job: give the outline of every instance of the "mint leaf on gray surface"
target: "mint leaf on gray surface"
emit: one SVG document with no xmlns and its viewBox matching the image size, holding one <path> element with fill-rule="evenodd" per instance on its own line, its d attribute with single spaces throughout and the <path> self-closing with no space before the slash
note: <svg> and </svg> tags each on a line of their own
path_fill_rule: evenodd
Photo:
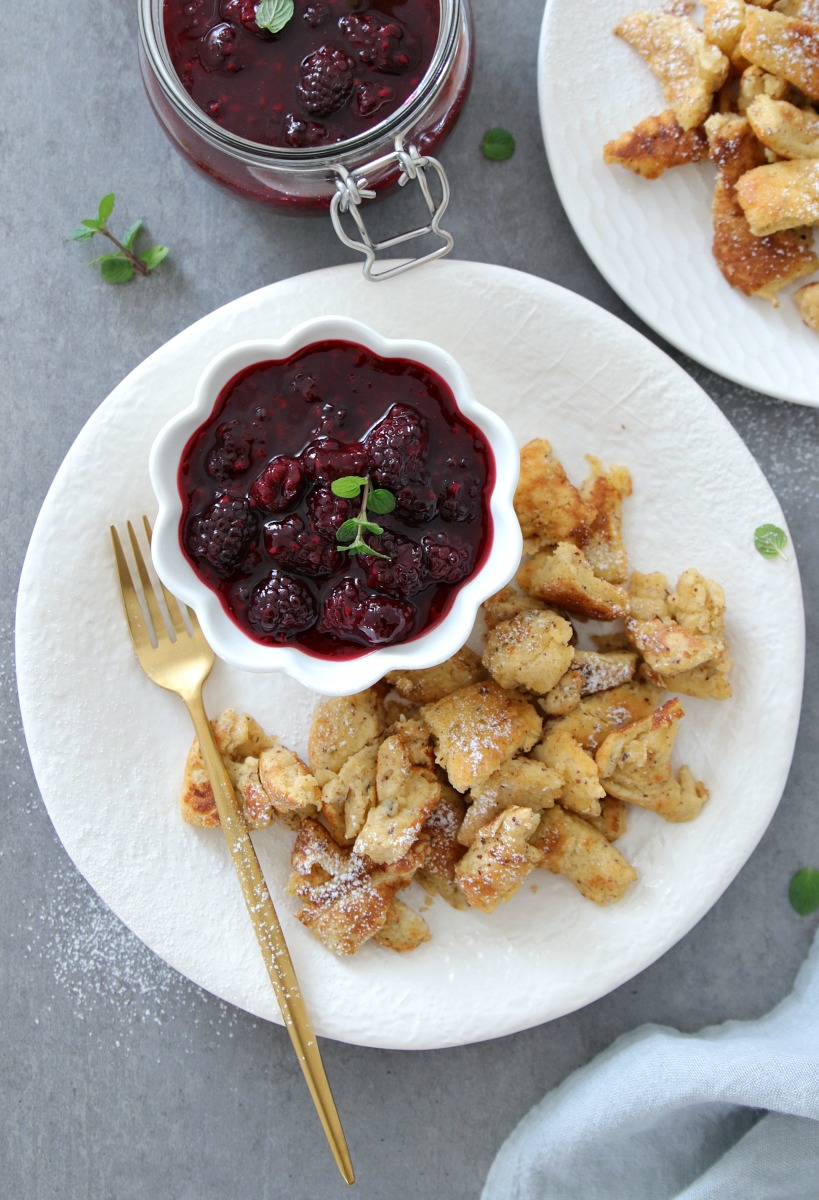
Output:
<svg viewBox="0 0 819 1200">
<path fill-rule="evenodd" d="M 89 240 L 94 236 L 95 230 L 84 226 L 80 226 L 68 234 L 68 240 L 81 241 L 85 241 Z"/>
<path fill-rule="evenodd" d="M 103 197 L 99 204 L 98 211 L 98 219 L 101 226 L 105 226 L 113 211 L 115 202 L 115 197 L 113 193 L 109 193 Z"/>
<path fill-rule="evenodd" d="M 515 139 L 508 130 L 495 126 L 484 133 L 480 146 L 485 157 L 492 161 L 503 161 L 509 158 L 514 154 L 516 147 Z"/>
<path fill-rule="evenodd" d="M 127 228 L 122 237 L 123 244 L 128 250 L 132 248 L 137 235 L 142 226 L 143 222 L 140 219 Z"/>
<path fill-rule="evenodd" d="M 118 284 L 128 282 L 132 279 L 134 272 L 134 265 L 129 261 L 116 255 L 100 263 L 100 270 L 103 281 L 113 284 Z"/>
<path fill-rule="evenodd" d="M 808 915 L 819 909 L 819 870 L 811 868 L 803 868 L 792 877 L 789 888 L 789 898 L 792 906 L 799 915 Z"/>
<path fill-rule="evenodd" d="M 168 247 L 162 246 L 155 246 L 143 252 L 140 257 L 143 262 L 149 271 L 152 270 L 167 257 L 169 251 Z"/>
</svg>

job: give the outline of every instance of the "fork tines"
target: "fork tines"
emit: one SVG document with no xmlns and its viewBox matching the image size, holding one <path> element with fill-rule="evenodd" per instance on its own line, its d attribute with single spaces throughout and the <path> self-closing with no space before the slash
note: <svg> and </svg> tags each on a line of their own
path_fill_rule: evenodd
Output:
<svg viewBox="0 0 819 1200">
<path fill-rule="evenodd" d="M 154 645 L 163 638 L 174 640 L 181 635 L 191 633 L 183 616 L 183 607 L 192 628 L 197 629 L 196 615 L 186 606 L 182 606 L 157 577 L 155 584 L 148 568 L 133 525 L 129 519 L 126 526 L 136 569 L 136 578 L 130 567 L 117 529 L 112 524 L 110 531 L 117 563 L 120 584 L 128 622 L 132 637 L 137 648 L 148 642 Z M 153 529 L 146 515 L 142 518 L 149 554 Z M 160 595 L 164 606 L 159 601 Z"/>
</svg>

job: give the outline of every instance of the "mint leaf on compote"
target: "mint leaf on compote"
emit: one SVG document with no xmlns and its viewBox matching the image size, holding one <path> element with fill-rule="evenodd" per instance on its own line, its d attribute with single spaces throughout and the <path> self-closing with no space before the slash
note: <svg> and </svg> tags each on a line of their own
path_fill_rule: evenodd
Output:
<svg viewBox="0 0 819 1200">
<path fill-rule="evenodd" d="M 392 511 L 396 504 L 394 495 L 387 489 L 371 489 L 369 476 L 346 476 L 331 482 L 331 489 L 333 493 L 343 498 L 351 499 L 363 492 L 359 515 L 345 520 L 336 532 L 337 546 L 350 555 L 367 554 L 380 558 L 390 557 L 374 549 L 363 539 L 365 534 L 381 535 L 384 531 L 383 527 L 367 518 L 368 508 L 378 514 Z"/>
<path fill-rule="evenodd" d="M 375 514 L 380 515 L 392 512 L 396 506 L 396 500 L 393 494 L 389 490 L 381 488 L 377 488 L 370 493 L 368 508 Z"/>
<path fill-rule="evenodd" d="M 357 519 L 350 519 L 343 522 L 336 532 L 337 541 L 342 544 L 351 543 L 358 537 L 360 529 L 360 525 Z"/>
<path fill-rule="evenodd" d="M 255 18 L 257 26 L 274 34 L 279 33 L 291 19 L 294 14 L 294 0 L 261 0 L 261 4 L 257 5 Z"/>
<path fill-rule="evenodd" d="M 360 494 L 362 488 L 367 484 L 367 477 L 351 476 L 345 476 L 335 480 L 331 484 L 331 491 L 336 495 L 340 497 L 349 499 L 354 498 Z"/>
</svg>

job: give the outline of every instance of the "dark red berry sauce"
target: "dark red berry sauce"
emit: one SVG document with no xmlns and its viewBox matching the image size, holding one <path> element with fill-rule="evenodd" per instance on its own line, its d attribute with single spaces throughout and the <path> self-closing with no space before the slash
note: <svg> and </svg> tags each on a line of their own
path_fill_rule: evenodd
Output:
<svg viewBox="0 0 819 1200">
<path fill-rule="evenodd" d="M 296 644 L 314 655 L 336 659 L 354 658 L 379 646 L 411 640 L 434 625 L 449 611 L 458 588 L 477 571 L 491 548 L 492 526 L 488 503 L 495 472 L 493 454 L 479 429 L 461 413 L 450 388 L 440 376 L 423 365 L 400 358 L 384 358 L 350 341 L 328 341 L 313 344 L 287 359 L 261 362 L 237 374 L 223 389 L 208 420 L 192 435 L 183 454 L 177 479 L 183 506 L 179 542 L 199 577 L 218 594 L 225 610 L 251 638 L 265 645 Z M 392 492 L 397 504 L 391 513 L 367 516 L 384 531 L 364 534 L 367 544 L 387 557 L 349 555 L 335 537 L 342 523 L 360 513 L 361 497 L 346 499 L 333 494 L 331 482 L 350 475 L 369 479 L 371 487 Z"/>
<path fill-rule="evenodd" d="M 430 64 L 437 42 L 440 18 L 438 0 L 378 0 L 377 7 L 367 8 L 364 0 L 295 0 L 295 14 L 278 34 L 272 34 L 256 25 L 256 0 L 164 0 L 165 36 L 173 67 L 195 104 L 225 130 L 255 142 L 278 147 L 315 147 L 333 144 L 364 132 L 399 108 L 418 86 Z"/>
</svg>

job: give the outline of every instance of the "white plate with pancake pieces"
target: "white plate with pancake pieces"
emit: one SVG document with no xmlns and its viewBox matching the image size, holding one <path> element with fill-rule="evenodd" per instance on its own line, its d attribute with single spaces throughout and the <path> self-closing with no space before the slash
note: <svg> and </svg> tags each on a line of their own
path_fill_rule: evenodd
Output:
<svg viewBox="0 0 819 1200">
<path fill-rule="evenodd" d="M 253 835 L 318 1034 L 351 1043 L 384 1048 L 435 1048 L 505 1035 L 566 1014 L 604 995 L 652 963 L 692 928 L 735 877 L 765 831 L 784 789 L 799 720 L 804 656 L 804 619 L 796 558 L 763 558 L 754 547 L 754 530 L 764 522 L 786 527 L 776 498 L 738 435 L 697 384 L 640 334 L 589 302 L 543 280 L 495 266 L 444 260 L 375 288 L 350 265 L 287 280 L 236 300 L 177 335 L 125 378 L 91 417 L 62 464 L 37 521 L 24 567 L 17 611 L 18 682 L 27 740 L 43 800 L 69 856 L 111 909 L 159 956 L 203 988 L 256 1015 L 281 1022 L 220 831 L 191 828 L 179 818 L 179 792 L 192 729 L 180 700 L 152 685 L 139 668 L 126 632 L 107 526 L 154 511 L 147 464 L 152 439 L 173 413 L 186 406 L 198 374 L 215 353 L 237 341 L 265 336 L 324 313 L 353 315 L 386 335 L 435 341 L 461 361 L 479 401 L 503 414 L 521 445 L 535 437 L 547 437 L 574 483 L 588 475 L 587 453 L 630 469 L 634 492 L 624 503 L 624 536 L 632 570 L 663 572 L 671 583 L 693 566 L 725 588 L 733 697 L 721 702 L 682 697 L 685 713 L 673 757 L 706 783 L 710 796 L 696 819 L 681 825 L 634 807 L 619 848 L 638 873 L 621 902 L 601 907 L 584 898 L 567 879 L 538 868 L 496 912 L 459 911 L 413 885 L 400 896 L 426 918 L 432 938 L 401 955 L 371 942 L 346 959 L 332 955 L 296 918 L 296 901 L 286 893 L 294 832 L 278 824 Z M 304 757 L 316 695 L 281 674 L 242 673 L 218 663 L 205 694 L 211 716 L 229 707 L 246 712 Z M 61 604 L 52 605 L 54 577 L 61 580 Z M 767 717 L 775 695 L 778 717 L 773 727 Z"/>
<path fill-rule="evenodd" d="M 778 308 L 761 298 L 747 296 L 726 282 L 712 254 L 713 229 L 712 210 L 717 169 L 707 160 L 670 169 L 652 181 L 618 165 L 604 163 L 603 146 L 669 106 L 660 83 L 642 56 L 613 31 L 627 16 L 636 11 L 678 14 L 687 7 L 696 26 L 702 27 L 703 7 L 650 0 L 599 0 L 591 6 L 569 0 L 548 0 L 542 23 L 538 55 L 538 102 L 547 157 L 560 199 L 582 245 L 610 286 L 641 319 L 676 348 L 723 377 L 773 397 L 819 407 L 819 332 L 804 324 L 792 295 L 801 285 L 819 281 L 819 271 L 788 285 L 780 292 Z"/>
</svg>

